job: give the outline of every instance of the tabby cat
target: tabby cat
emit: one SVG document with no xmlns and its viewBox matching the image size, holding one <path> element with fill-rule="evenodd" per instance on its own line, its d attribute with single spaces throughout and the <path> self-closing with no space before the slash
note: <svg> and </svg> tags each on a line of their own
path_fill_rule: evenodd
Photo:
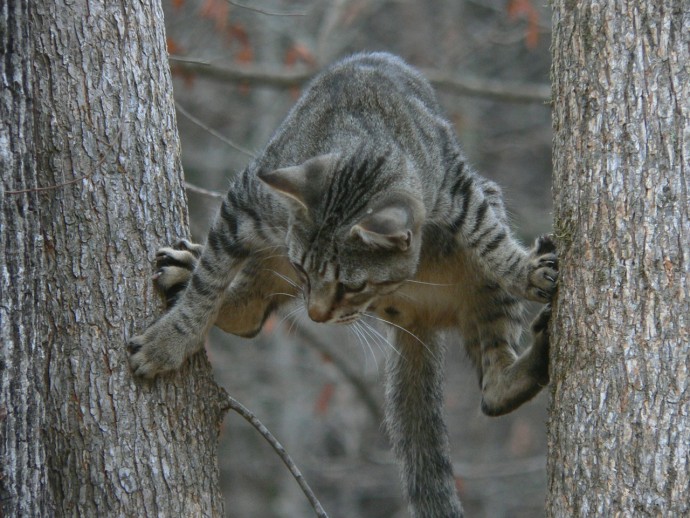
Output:
<svg viewBox="0 0 690 518">
<path fill-rule="evenodd" d="M 482 395 L 481 409 L 490 416 L 507 413 L 534 396 L 548 381 L 549 338 L 546 330 L 551 311 L 547 305 L 532 325 L 533 342 L 521 355 L 515 351 L 522 331 L 523 299 L 548 303 L 555 292 L 558 274 L 554 243 L 547 237 L 540 238 L 529 252 L 511 235 L 498 186 L 476 174 L 467 164 L 450 123 L 444 117 L 429 82 L 399 58 L 383 53 L 360 54 L 336 63 L 314 79 L 261 154 L 232 183 L 204 247 L 184 241 L 158 251 L 156 283 L 171 309 L 146 331 L 129 342 L 130 361 L 135 374 L 148 377 L 179 368 L 185 359 L 202 348 L 205 335 L 214 324 L 231 333 L 251 338 L 259 332 L 267 316 L 297 295 L 303 298 L 309 317 L 316 322 L 350 324 L 370 315 L 388 322 L 390 341 L 397 351 L 387 361 L 386 420 L 393 447 L 401 465 L 404 489 L 413 517 L 458 517 L 463 513 L 456 491 L 443 412 L 443 332 L 457 329 L 478 374 Z"/>
</svg>

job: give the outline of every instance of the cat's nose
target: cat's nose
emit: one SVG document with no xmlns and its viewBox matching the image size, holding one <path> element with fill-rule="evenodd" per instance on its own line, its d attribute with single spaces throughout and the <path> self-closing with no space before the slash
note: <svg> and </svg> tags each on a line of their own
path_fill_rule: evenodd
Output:
<svg viewBox="0 0 690 518">
<path fill-rule="evenodd" d="M 331 316 L 331 308 L 318 304 L 310 303 L 308 309 L 308 314 L 311 319 L 316 322 L 321 323 L 325 322 L 329 320 Z"/>
</svg>

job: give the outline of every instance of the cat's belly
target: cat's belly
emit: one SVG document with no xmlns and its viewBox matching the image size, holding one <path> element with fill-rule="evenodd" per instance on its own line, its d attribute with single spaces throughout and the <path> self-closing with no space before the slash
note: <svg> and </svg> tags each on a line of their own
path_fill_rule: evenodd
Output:
<svg viewBox="0 0 690 518">
<path fill-rule="evenodd" d="M 464 315 L 468 314 L 477 300 L 477 295 L 483 279 L 464 257 L 455 256 L 446 260 L 422 262 L 416 278 L 408 281 L 392 295 L 379 299 L 372 310 L 381 318 L 401 326 L 420 327 L 441 329 L 460 326 Z"/>
<path fill-rule="evenodd" d="M 435 286 L 421 286 L 404 287 L 393 295 L 380 300 L 376 304 L 375 312 L 379 317 L 404 327 L 447 328 L 458 326 L 463 304 L 462 297 L 456 290 L 449 287 Z"/>
</svg>

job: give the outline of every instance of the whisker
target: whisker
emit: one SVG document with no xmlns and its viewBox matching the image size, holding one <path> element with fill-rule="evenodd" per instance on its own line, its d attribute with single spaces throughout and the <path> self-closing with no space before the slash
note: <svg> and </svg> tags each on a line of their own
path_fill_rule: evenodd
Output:
<svg viewBox="0 0 690 518">
<path fill-rule="evenodd" d="M 265 261 L 275 258 L 283 258 L 287 259 L 287 255 L 283 254 L 276 254 L 278 255 L 273 255 L 260 258 Z"/>
<path fill-rule="evenodd" d="M 402 282 L 404 282 L 418 284 L 433 286 L 456 286 L 459 284 L 457 283 L 434 283 L 428 282 L 409 279 L 407 279 Z"/>
<path fill-rule="evenodd" d="M 402 357 L 402 355 L 391 341 L 368 322 L 362 320 L 362 323 L 369 333 L 373 336 L 379 339 L 378 343 L 380 348 L 383 347 L 382 343 L 387 346 L 394 351 L 397 355 Z"/>
<path fill-rule="evenodd" d="M 376 356 L 368 339 L 366 334 L 361 326 L 361 323 L 358 321 L 356 321 L 351 325 L 353 330 L 357 333 L 357 335 L 361 337 L 369 350 L 377 370 L 379 369 L 377 360 Z M 365 362 L 366 360 L 366 350 L 365 352 Z"/>
<path fill-rule="evenodd" d="M 285 275 L 282 274 L 274 270 L 265 268 L 264 271 L 268 271 L 271 272 L 292 286 L 299 290 L 303 288 L 300 286 L 294 281 Z"/>
<path fill-rule="evenodd" d="M 356 326 L 358 322 L 354 322 L 351 324 L 346 326 L 348 333 L 352 335 L 360 346 L 364 354 L 365 364 L 365 369 L 368 362 L 368 358 L 361 333 Z"/>
<path fill-rule="evenodd" d="M 438 359 L 433 352 L 429 346 L 424 342 L 416 335 L 403 327 L 394 323 L 372 314 L 369 314 L 370 317 L 393 326 L 398 329 L 406 333 L 418 341 L 431 355 L 434 360 L 438 361 Z"/>
<path fill-rule="evenodd" d="M 287 296 L 293 298 L 298 298 L 296 295 L 282 292 L 275 292 L 264 297 L 264 299 L 270 298 L 275 296 L 280 295 Z"/>
<path fill-rule="evenodd" d="M 409 294 L 402 291 L 401 291 L 396 294 L 396 295 L 402 298 L 404 298 L 413 302 L 416 303 L 418 302 L 418 299 L 415 297 Z"/>
<path fill-rule="evenodd" d="M 281 325 L 287 320 L 289 319 L 291 324 L 287 332 L 289 335 L 292 329 L 292 328 L 296 321 L 295 315 L 299 313 L 299 311 L 304 308 L 302 305 L 298 305 L 298 306 L 289 311 L 288 313 L 284 314 L 278 324 Z"/>
<path fill-rule="evenodd" d="M 259 254 L 266 251 L 270 250 L 274 250 L 282 248 L 285 248 L 285 245 L 280 244 L 282 245 L 272 245 L 261 248 L 253 251 L 255 254 Z"/>
<path fill-rule="evenodd" d="M 297 325 L 298 318 L 295 317 L 296 314 L 299 317 L 304 315 L 306 312 L 304 305 L 300 304 L 294 311 L 290 313 L 290 317 L 291 323 L 287 331 L 288 335 L 292 333 L 294 326 Z"/>
</svg>

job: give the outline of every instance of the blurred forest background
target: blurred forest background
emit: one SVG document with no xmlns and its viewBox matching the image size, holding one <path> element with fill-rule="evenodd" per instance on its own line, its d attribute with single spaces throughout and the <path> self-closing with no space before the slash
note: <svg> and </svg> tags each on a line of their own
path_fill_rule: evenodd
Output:
<svg viewBox="0 0 690 518">
<path fill-rule="evenodd" d="M 225 191 L 229 179 L 260 151 L 298 96 L 303 79 L 331 61 L 358 51 L 388 50 L 434 77 L 439 95 L 471 162 L 484 175 L 500 183 L 518 236 L 526 243 L 551 229 L 551 129 L 549 104 L 550 12 L 542 3 L 526 0 L 243 0 L 243 4 L 225 0 L 164 0 L 169 50 L 171 58 L 186 180 L 195 186 L 214 191 Z M 301 311 L 295 318 L 281 314 L 271 319 L 260 336 L 250 341 L 213 331 L 208 348 L 218 382 L 233 396 L 254 411 L 289 451 L 331 517 L 366 518 L 407 516 L 396 467 L 381 424 L 384 358 L 391 350 L 378 336 L 356 336 L 348 330 L 312 325 Z M 468 517 L 542 517 L 546 487 L 545 425 L 548 390 L 509 416 L 489 419 L 480 412 L 478 383 L 457 336 L 448 336 L 446 407 L 457 484 Z M 301 517 L 313 514 L 299 488 L 267 443 L 240 416 L 230 413 L 221 431 L 220 464 L 227 517 Z M 196 190 L 188 191 L 193 238 L 202 243 L 220 200 Z M 459 87 L 470 81 L 481 91 L 471 94 Z M 524 89 L 527 93 L 518 100 L 507 94 Z"/>
</svg>

